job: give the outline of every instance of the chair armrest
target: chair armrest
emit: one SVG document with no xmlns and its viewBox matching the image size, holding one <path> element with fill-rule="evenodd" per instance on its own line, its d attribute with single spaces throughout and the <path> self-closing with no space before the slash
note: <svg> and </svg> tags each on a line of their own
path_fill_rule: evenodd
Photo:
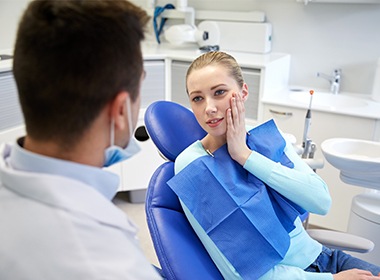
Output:
<svg viewBox="0 0 380 280">
<path fill-rule="evenodd" d="M 314 170 L 318 169 L 322 169 L 324 166 L 324 161 L 323 159 L 309 158 L 303 158 L 304 162 L 308 164 L 310 168 Z M 293 147 L 296 153 L 301 156 L 304 150 L 301 146 L 293 143 Z"/>
<path fill-rule="evenodd" d="M 374 243 L 368 239 L 347 233 L 329 230 L 315 229 L 308 229 L 307 231 L 310 236 L 317 241 L 326 246 L 333 249 L 337 249 L 342 250 L 362 253 L 366 253 L 372 251 L 374 247 Z"/>
<path fill-rule="evenodd" d="M 303 159 L 304 162 L 308 164 L 310 168 L 314 170 L 317 169 L 322 169 L 324 166 L 324 161 L 323 159 L 307 158 L 308 159 Z"/>
</svg>

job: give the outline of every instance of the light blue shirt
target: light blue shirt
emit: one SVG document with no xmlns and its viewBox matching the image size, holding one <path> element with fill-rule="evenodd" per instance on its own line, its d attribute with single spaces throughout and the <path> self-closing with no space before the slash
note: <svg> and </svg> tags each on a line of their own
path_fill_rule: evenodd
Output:
<svg viewBox="0 0 380 280">
<path fill-rule="evenodd" d="M 331 199 L 326 184 L 299 156 L 294 150 L 291 144 L 287 142 L 284 152 L 294 164 L 294 168 L 290 169 L 272 161 L 258 153 L 253 151 L 244 166 L 244 168 L 283 195 L 309 212 L 320 214 L 326 214 L 331 204 Z M 332 274 L 328 273 L 313 273 L 303 271 L 320 255 L 323 246 L 309 236 L 303 227 L 301 220 L 297 219 L 295 223 L 296 228 L 290 233 L 290 246 L 288 251 L 283 260 L 277 265 L 263 276 L 259 279 L 294 280 L 300 279 L 311 280 L 316 279 L 325 280 L 329 280 L 333 279 Z M 213 260 L 225 279 L 238 280 L 242 279 L 238 273 L 218 249 L 199 224 L 184 204 L 182 203 L 186 215 L 190 223 Z M 199 157 L 208 155 L 199 140 L 190 146 L 177 157 L 175 164 L 175 174 L 179 172 L 190 163 Z"/>
<path fill-rule="evenodd" d="M 110 200 L 114 197 L 117 191 L 119 183 L 119 178 L 117 175 L 99 168 L 73 162 L 45 156 L 31 152 L 21 147 L 19 143 L 21 140 L 19 139 L 13 148 L 8 162 L 14 169 L 22 171 L 41 173 L 56 175 L 66 177 L 80 181 L 95 189 L 105 197 Z"/>
</svg>

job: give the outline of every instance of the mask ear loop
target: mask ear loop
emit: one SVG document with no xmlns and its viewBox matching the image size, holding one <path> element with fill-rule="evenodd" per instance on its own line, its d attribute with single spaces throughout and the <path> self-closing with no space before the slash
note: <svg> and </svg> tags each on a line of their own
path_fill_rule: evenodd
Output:
<svg viewBox="0 0 380 280">
<path fill-rule="evenodd" d="M 111 128 L 110 129 L 110 146 L 113 146 L 114 144 L 115 129 L 114 127 L 115 123 L 113 117 L 111 120 L 111 125 L 110 123 Z"/>
<path fill-rule="evenodd" d="M 128 119 L 129 133 L 129 140 L 130 138 L 129 142 L 134 137 L 133 133 L 132 122 L 132 117 L 131 104 L 129 96 L 128 96 L 126 101 L 127 115 Z"/>
<path fill-rule="evenodd" d="M 126 102 L 126 106 L 129 130 L 129 139 L 131 139 L 132 139 L 133 135 L 132 120 L 132 116 L 130 100 L 129 96 L 128 95 Z M 110 132 L 110 146 L 112 146 L 114 145 L 115 135 L 115 122 L 113 118 L 112 117 L 110 127 L 111 125 Z M 128 140 L 130 141 L 132 140 Z"/>
</svg>

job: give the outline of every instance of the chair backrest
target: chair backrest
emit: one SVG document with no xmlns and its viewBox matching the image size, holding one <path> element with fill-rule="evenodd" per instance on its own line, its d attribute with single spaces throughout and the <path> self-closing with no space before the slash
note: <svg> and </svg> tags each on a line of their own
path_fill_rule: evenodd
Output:
<svg viewBox="0 0 380 280">
<path fill-rule="evenodd" d="M 158 101 L 151 104 L 147 109 L 145 113 L 145 119 L 144 119 L 147 131 L 153 142 L 161 153 L 170 161 L 175 161 L 176 157 L 186 148 L 195 141 L 204 137 L 206 133 L 198 123 L 193 113 L 185 107 L 176 103 L 168 101 Z"/>
<path fill-rule="evenodd" d="M 163 272 L 167 279 L 191 280 L 196 279 L 223 279 L 223 278 L 190 225 L 175 194 L 166 183 L 174 174 L 174 160 L 185 148 L 195 141 L 204 137 L 206 133 L 199 125 L 191 111 L 181 105 L 167 101 L 157 101 L 148 107 L 145 114 L 145 123 L 148 133 L 162 155 L 169 159 L 154 172 L 149 184 L 146 199 L 146 213 L 148 226 L 156 253 Z"/>
</svg>

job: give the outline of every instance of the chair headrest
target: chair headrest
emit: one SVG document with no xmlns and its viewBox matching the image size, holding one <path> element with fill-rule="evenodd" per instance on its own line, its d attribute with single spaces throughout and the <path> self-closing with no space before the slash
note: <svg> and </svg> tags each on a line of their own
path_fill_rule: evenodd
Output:
<svg viewBox="0 0 380 280">
<path fill-rule="evenodd" d="M 156 101 L 148 107 L 145 113 L 144 120 L 147 131 L 153 142 L 164 157 L 171 161 L 175 161 L 176 157 L 186 148 L 194 142 L 203 138 L 207 134 L 198 123 L 193 113 L 185 107 L 179 104 L 169 101 Z"/>
</svg>

